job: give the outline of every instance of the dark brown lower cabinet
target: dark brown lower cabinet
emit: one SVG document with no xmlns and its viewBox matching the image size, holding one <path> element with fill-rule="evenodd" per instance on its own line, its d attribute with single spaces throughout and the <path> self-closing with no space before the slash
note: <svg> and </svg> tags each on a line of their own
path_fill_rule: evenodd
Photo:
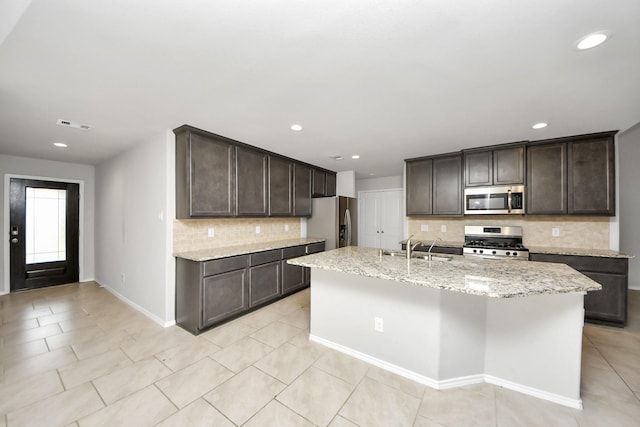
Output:
<svg viewBox="0 0 640 427">
<path fill-rule="evenodd" d="M 207 277 L 203 279 L 203 289 L 202 296 L 203 302 L 201 327 L 206 327 L 246 310 L 249 306 L 247 279 L 246 269 L 242 269 Z"/>
<path fill-rule="evenodd" d="M 324 250 L 324 243 L 311 244 L 259 252 L 200 262 L 177 257 L 176 264 L 176 323 L 186 330 L 196 335 L 206 329 L 235 318 L 310 285 L 308 268 L 289 265 L 285 260 Z"/>
<path fill-rule="evenodd" d="M 306 255 L 306 246 L 304 245 L 285 248 L 283 250 L 282 271 L 283 269 L 282 292 L 284 294 L 288 294 L 296 290 L 301 289 L 307 285 L 306 278 L 305 267 L 287 264 L 288 259 L 294 258 Z"/>
<path fill-rule="evenodd" d="M 279 296 L 281 287 L 281 263 L 282 251 L 279 249 L 252 254 L 249 271 L 249 303 L 250 307 L 255 307 Z"/>
<path fill-rule="evenodd" d="M 624 327 L 627 317 L 628 271 L 628 258 L 617 258 L 582 256 L 543 254 L 530 253 L 530 261 L 564 263 L 587 276 L 602 285 L 602 290 L 588 292 L 584 299 L 585 313 L 585 321 L 613 326 Z"/>
</svg>

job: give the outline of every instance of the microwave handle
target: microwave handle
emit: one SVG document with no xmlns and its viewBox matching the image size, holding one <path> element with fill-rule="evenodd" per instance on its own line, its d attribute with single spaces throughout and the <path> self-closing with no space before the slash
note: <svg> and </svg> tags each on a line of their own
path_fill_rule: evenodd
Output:
<svg viewBox="0 0 640 427">
<path fill-rule="evenodd" d="M 511 213 L 512 209 L 512 193 L 510 188 L 507 192 L 508 196 L 508 200 L 507 198 L 508 204 L 508 213 Z"/>
</svg>

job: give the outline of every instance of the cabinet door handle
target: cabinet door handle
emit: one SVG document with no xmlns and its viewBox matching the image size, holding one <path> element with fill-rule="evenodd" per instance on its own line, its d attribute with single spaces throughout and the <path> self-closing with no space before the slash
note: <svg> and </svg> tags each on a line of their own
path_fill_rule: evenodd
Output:
<svg viewBox="0 0 640 427">
<path fill-rule="evenodd" d="M 508 196 L 508 212 L 510 213 L 512 210 L 512 193 L 510 188 L 507 192 Z"/>
</svg>

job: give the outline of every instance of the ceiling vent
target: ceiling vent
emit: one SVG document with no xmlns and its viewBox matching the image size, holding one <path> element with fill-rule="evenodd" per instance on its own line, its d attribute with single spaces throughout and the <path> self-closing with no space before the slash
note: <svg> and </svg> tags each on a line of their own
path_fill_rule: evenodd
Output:
<svg viewBox="0 0 640 427">
<path fill-rule="evenodd" d="M 93 127 L 92 126 L 69 121 L 68 120 L 58 119 L 56 123 L 57 125 L 74 128 L 84 130 L 89 130 Z"/>
</svg>

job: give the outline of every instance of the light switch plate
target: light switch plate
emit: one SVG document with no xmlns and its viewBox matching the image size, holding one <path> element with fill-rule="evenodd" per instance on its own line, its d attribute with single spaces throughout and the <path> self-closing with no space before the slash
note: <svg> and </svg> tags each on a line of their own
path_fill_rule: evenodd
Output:
<svg viewBox="0 0 640 427">
<path fill-rule="evenodd" d="M 421 231 L 423 232 L 427 232 L 429 231 L 429 227 L 428 224 L 421 224 Z"/>
<path fill-rule="evenodd" d="M 213 227 L 209 227 L 207 231 L 207 236 L 211 238 L 215 236 L 214 228 Z"/>
<path fill-rule="evenodd" d="M 256 226 L 255 229 L 256 234 L 260 234 L 261 230 L 260 231 L 260 226 Z"/>
<path fill-rule="evenodd" d="M 560 228 L 556 227 L 552 228 L 552 236 L 555 237 L 559 237 L 560 235 Z"/>
<path fill-rule="evenodd" d="M 447 231 L 447 226 L 445 225 L 441 225 L 441 231 L 442 233 L 446 233 Z"/>
</svg>

